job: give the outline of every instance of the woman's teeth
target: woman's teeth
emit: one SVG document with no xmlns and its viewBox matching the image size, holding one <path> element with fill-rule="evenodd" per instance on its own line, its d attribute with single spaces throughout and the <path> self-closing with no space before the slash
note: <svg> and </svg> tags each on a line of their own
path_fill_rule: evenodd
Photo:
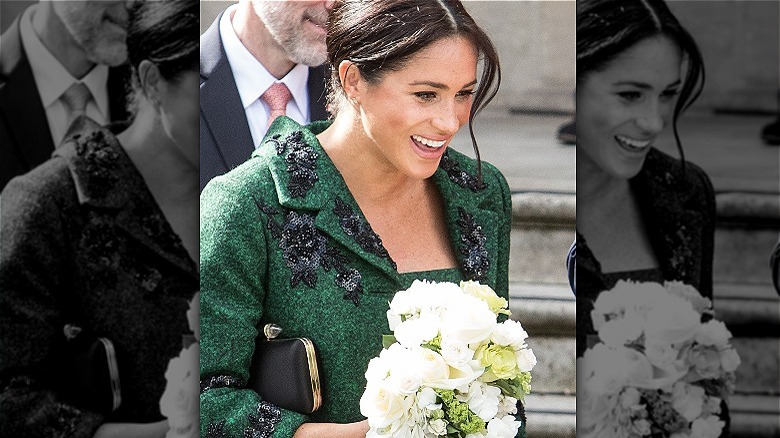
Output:
<svg viewBox="0 0 780 438">
<path fill-rule="evenodd" d="M 626 146 L 635 149 L 643 149 L 649 146 L 652 142 L 652 140 L 637 140 L 626 137 L 620 135 L 616 135 L 615 137 L 617 141 Z"/>
<path fill-rule="evenodd" d="M 418 135 L 412 135 L 413 140 L 414 140 L 426 146 L 434 148 L 439 148 L 443 146 L 446 142 L 446 140 L 436 141 L 422 137 Z"/>
</svg>

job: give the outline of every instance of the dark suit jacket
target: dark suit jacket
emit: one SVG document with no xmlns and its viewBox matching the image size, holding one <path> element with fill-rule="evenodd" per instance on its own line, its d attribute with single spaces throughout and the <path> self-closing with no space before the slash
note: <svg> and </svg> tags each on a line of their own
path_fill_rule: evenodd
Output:
<svg viewBox="0 0 780 438">
<path fill-rule="evenodd" d="M 255 149 L 244 109 L 241 102 L 237 86 L 221 40 L 219 29 L 221 14 L 201 37 L 200 56 L 200 190 L 214 177 L 225 173 L 246 161 Z M 327 69 L 324 65 L 309 69 L 308 88 L 310 117 L 312 121 L 328 119 L 328 114 L 325 108 L 325 85 Z"/>
<path fill-rule="evenodd" d="M 22 45 L 19 21 L 21 17 L 17 17 L 13 24 L 1 37 L 0 50 L 0 190 L 15 176 L 25 173 L 50 158 L 55 147 L 51 138 L 50 130 L 28 59 Z M 129 70 L 126 66 L 110 69 L 108 84 L 109 105 L 112 121 L 127 120 L 125 84 L 129 77 Z"/>
<path fill-rule="evenodd" d="M 200 286 L 197 268 L 159 208 L 139 173 L 113 135 L 85 117 L 75 120 L 67 140 L 47 162 L 28 173 L 13 179 L 3 191 L 0 267 L 0 391 L 0 422 L 3 426 L 2 436 L 51 436 L 90 437 L 103 421 L 144 422 L 161 420 L 158 402 L 166 386 L 165 373 L 169 360 L 180 353 L 183 335 L 189 332 L 186 316 L 189 301 Z M 115 348 L 121 384 L 122 404 L 108 417 L 73 405 L 50 381 L 57 380 L 58 359 L 57 348 L 64 342 L 63 325 L 73 323 L 111 340 Z"/>
</svg>

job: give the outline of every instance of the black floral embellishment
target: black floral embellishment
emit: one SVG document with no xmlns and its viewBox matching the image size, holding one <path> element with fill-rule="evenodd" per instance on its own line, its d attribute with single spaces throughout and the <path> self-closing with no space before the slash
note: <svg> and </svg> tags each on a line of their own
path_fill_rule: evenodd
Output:
<svg viewBox="0 0 780 438">
<path fill-rule="evenodd" d="M 225 419 L 217 423 L 210 423 L 207 427 L 207 432 L 205 438 L 227 438 L 227 434 L 224 428 L 226 424 Z"/>
<path fill-rule="evenodd" d="M 396 264 L 392 259 L 383 244 L 380 237 L 376 234 L 368 223 L 362 220 L 358 214 L 346 203 L 337 197 L 335 201 L 334 213 L 339 217 L 341 227 L 347 235 L 354 237 L 359 246 L 365 251 L 386 259 L 390 263 L 394 270 L 398 270 Z"/>
<path fill-rule="evenodd" d="M 450 180 L 459 186 L 470 190 L 476 192 L 484 190 L 487 186 L 478 176 L 472 175 L 459 168 L 457 163 L 452 160 L 449 155 L 449 151 L 446 151 L 442 157 L 439 165 L 447 174 Z"/>
<path fill-rule="evenodd" d="M 86 171 L 90 175 L 89 184 L 89 189 L 99 196 L 104 196 L 113 185 L 118 182 L 118 178 L 116 170 L 118 165 L 119 153 L 111 147 L 102 130 L 96 130 L 84 136 L 74 136 L 73 139 L 76 143 L 76 153 L 81 156 L 84 161 Z"/>
<path fill-rule="evenodd" d="M 250 425 L 244 430 L 244 438 L 270 438 L 273 434 L 276 424 L 281 420 L 281 410 L 277 407 L 264 401 L 260 401 L 257 407 L 257 414 L 249 414 L 248 419 Z"/>
<path fill-rule="evenodd" d="M 279 244 L 288 266 L 292 272 L 291 285 L 295 288 L 301 281 L 311 288 L 316 287 L 317 277 L 317 268 L 324 264 L 326 255 L 328 251 L 327 239 L 314 227 L 314 218 L 307 214 L 302 214 L 295 211 L 289 211 L 286 216 L 286 220 L 282 227 Z"/>
<path fill-rule="evenodd" d="M 284 222 L 280 224 L 276 219 L 280 213 L 275 209 L 260 201 L 256 201 L 258 206 L 268 217 L 267 228 L 273 237 L 279 241 L 279 246 L 286 264 L 291 270 L 291 286 L 295 287 L 302 282 L 310 288 L 315 288 L 318 280 L 318 271 L 320 267 L 327 272 L 334 268 L 337 274 L 334 280 L 337 286 L 345 289 L 344 298 L 352 301 L 355 305 L 359 305 L 360 296 L 363 292 L 361 275 L 357 270 L 346 267 L 347 258 L 335 248 L 329 245 L 328 239 L 314 224 L 314 216 L 288 209 L 284 214 Z"/>
<path fill-rule="evenodd" d="M 56 416 L 55 414 L 56 424 L 52 432 L 56 432 L 55 436 L 71 436 L 75 435 L 78 429 L 78 425 L 80 424 L 80 418 L 83 414 L 80 410 L 72 406 L 67 405 L 60 403 L 55 404 Z"/>
<path fill-rule="evenodd" d="M 288 188 L 293 197 L 304 197 L 319 179 L 316 170 L 316 160 L 320 155 L 309 145 L 305 142 L 302 130 L 298 130 L 289 134 L 284 140 L 280 140 L 281 134 L 274 135 L 266 141 L 273 143 L 277 154 L 280 155 L 286 152 L 285 161 L 287 164 L 287 170 L 290 175 L 288 183 Z"/>
<path fill-rule="evenodd" d="M 355 306 L 360 305 L 361 294 L 363 293 L 362 282 L 362 276 L 357 270 L 351 268 L 338 272 L 335 280 L 336 284 L 344 289 L 345 289 L 344 298 L 352 301 Z"/>
<path fill-rule="evenodd" d="M 217 388 L 223 388 L 227 387 L 234 388 L 241 388 L 245 386 L 245 384 L 242 379 L 233 376 L 227 375 L 217 375 L 209 378 L 209 379 L 200 381 L 200 392 L 201 394 L 209 390 Z"/>
<path fill-rule="evenodd" d="M 156 268 L 147 267 L 143 268 L 141 272 L 136 272 L 135 275 L 137 279 L 143 288 L 147 292 L 152 292 L 157 289 L 158 284 L 159 285 L 163 278 L 162 274 Z"/>
<path fill-rule="evenodd" d="M 460 228 L 461 233 L 460 240 L 464 245 L 460 248 L 460 252 L 464 257 L 464 264 L 463 269 L 467 276 L 470 280 L 479 281 L 484 280 L 490 266 L 487 249 L 485 248 L 486 238 L 481 226 L 475 223 L 472 216 L 465 211 L 462 207 L 459 207 L 459 218 L 457 222 Z"/>
<path fill-rule="evenodd" d="M 121 243 L 118 237 L 114 222 L 112 218 L 100 213 L 90 212 L 90 217 L 83 231 L 80 243 L 80 247 L 84 249 L 84 253 L 87 263 L 98 268 L 95 271 L 96 278 L 108 283 L 116 281 L 118 271 L 122 262 L 120 255 Z"/>
</svg>

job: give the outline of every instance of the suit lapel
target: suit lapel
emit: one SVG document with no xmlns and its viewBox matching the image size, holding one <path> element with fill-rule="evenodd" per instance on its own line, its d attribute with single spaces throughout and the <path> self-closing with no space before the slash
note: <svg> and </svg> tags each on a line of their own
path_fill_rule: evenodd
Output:
<svg viewBox="0 0 780 438">
<path fill-rule="evenodd" d="M 253 152 L 254 146 L 245 113 L 229 62 L 222 46 L 219 31 L 219 17 L 201 37 L 201 75 L 200 98 L 200 110 L 207 127 L 224 162 L 227 171 L 245 162 Z"/>
<path fill-rule="evenodd" d="M 310 117 L 310 121 L 328 120 L 329 114 L 325 107 L 326 99 L 326 83 L 328 79 L 329 68 L 324 65 L 309 68 L 309 73 L 307 83 L 309 101 Z"/>
<path fill-rule="evenodd" d="M 0 111 L 7 122 L 8 128 L 14 141 L 13 149 L 24 162 L 28 170 L 49 159 L 54 148 L 45 112 L 41 102 L 30 65 L 23 51 L 19 26 L 19 18 L 17 18 L 11 27 L 3 36 L 0 57 L 4 77 L 0 86 Z"/>
</svg>

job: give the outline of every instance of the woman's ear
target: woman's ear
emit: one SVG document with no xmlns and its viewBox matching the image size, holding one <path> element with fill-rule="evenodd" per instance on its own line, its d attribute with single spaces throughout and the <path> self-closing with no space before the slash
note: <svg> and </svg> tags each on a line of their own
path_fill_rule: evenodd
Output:
<svg viewBox="0 0 780 438">
<path fill-rule="evenodd" d="M 144 94 L 152 105 L 157 109 L 161 98 L 160 94 L 164 86 L 162 77 L 161 77 L 159 69 L 155 64 L 148 60 L 144 60 L 139 63 L 138 70 L 138 77 Z"/>
<path fill-rule="evenodd" d="M 359 84 L 361 80 L 361 75 L 358 67 L 350 61 L 346 60 L 339 63 L 338 70 L 339 76 L 342 87 L 348 99 L 353 102 L 356 100 L 360 101 L 360 91 Z"/>
</svg>

